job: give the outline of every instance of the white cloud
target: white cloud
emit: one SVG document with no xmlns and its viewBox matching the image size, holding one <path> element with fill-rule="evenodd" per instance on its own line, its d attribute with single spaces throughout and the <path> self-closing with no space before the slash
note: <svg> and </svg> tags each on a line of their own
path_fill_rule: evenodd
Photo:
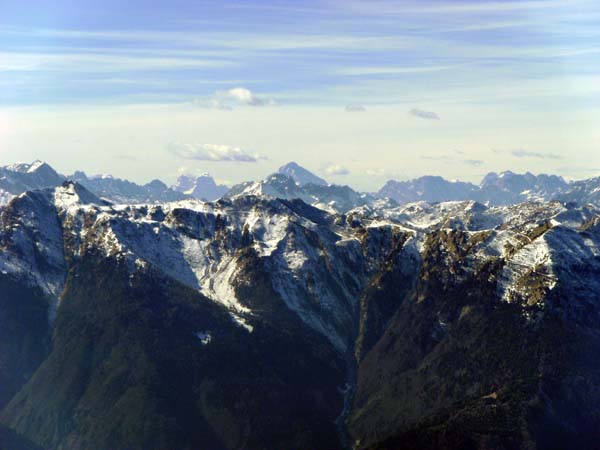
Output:
<svg viewBox="0 0 600 450">
<path fill-rule="evenodd" d="M 440 118 L 437 113 L 416 108 L 414 108 L 409 111 L 408 110 L 408 114 L 419 118 L 431 120 L 439 120 Z"/>
<path fill-rule="evenodd" d="M 241 87 L 236 87 L 224 92 L 223 96 L 231 99 L 239 103 L 248 105 L 253 106 L 263 106 L 269 102 L 257 97 L 254 93 L 252 93 L 249 89 Z"/>
<path fill-rule="evenodd" d="M 350 170 L 345 167 L 338 165 L 329 165 L 331 166 L 327 167 L 326 171 L 329 175 L 340 176 L 345 176 L 350 174 Z"/>
<path fill-rule="evenodd" d="M 231 110 L 237 106 L 251 106 L 255 107 L 266 106 L 271 106 L 276 104 L 274 100 L 265 98 L 259 97 L 250 90 L 243 87 L 236 87 L 223 91 L 216 91 L 212 96 L 203 98 L 198 98 L 191 101 L 194 105 L 206 108 L 216 109 Z"/>
<path fill-rule="evenodd" d="M 265 159 L 264 157 L 256 154 L 251 154 L 242 148 L 219 144 L 193 144 L 187 143 L 173 142 L 168 145 L 168 151 L 174 155 L 181 158 L 193 160 L 208 161 L 230 161 L 250 163 L 256 162 L 260 159 Z"/>
</svg>

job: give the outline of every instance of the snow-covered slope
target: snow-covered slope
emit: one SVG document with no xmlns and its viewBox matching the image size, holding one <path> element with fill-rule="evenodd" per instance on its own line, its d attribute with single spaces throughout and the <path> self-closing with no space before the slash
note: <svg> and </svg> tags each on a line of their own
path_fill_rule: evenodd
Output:
<svg viewBox="0 0 600 450">
<path fill-rule="evenodd" d="M 239 291 L 253 282 L 246 274 L 257 265 L 263 267 L 278 298 L 308 325 L 323 334 L 341 352 L 349 345 L 361 295 L 393 249 L 393 235 L 404 235 L 402 246 L 412 247 L 416 255 L 422 252 L 431 236 L 446 230 L 457 230 L 478 236 L 472 264 L 500 258 L 504 266 L 498 285 L 498 301 L 544 304 L 548 293 L 559 282 L 565 285 L 578 280 L 590 289 L 599 283 L 579 272 L 575 278 L 559 279 L 582 266 L 597 267 L 599 253 L 598 210 L 592 207 L 579 208 L 558 203 L 528 203 L 507 207 L 488 207 L 476 202 L 418 203 L 390 208 L 380 204 L 379 209 L 363 205 L 341 216 L 316 209 L 299 200 L 274 199 L 281 193 L 257 196 L 244 193 L 213 203 L 190 200 L 161 204 L 111 206 L 78 185 L 66 183 L 56 188 L 22 194 L 1 210 L 0 252 L 0 271 L 17 275 L 38 286 L 58 305 L 69 260 L 91 252 L 125 261 L 132 272 L 149 265 L 207 296 L 228 310 L 234 319 L 251 331 L 258 314 Z M 527 282 L 532 276 L 539 281 L 532 293 Z M 285 186 L 297 186 L 289 178 L 279 175 Z M 270 189 L 272 184 L 257 184 L 258 188 Z"/>
<path fill-rule="evenodd" d="M 227 197 L 234 198 L 241 195 L 248 195 L 265 196 L 270 198 L 291 199 L 299 199 L 320 209 L 333 213 L 343 213 L 358 206 L 365 205 L 375 202 L 382 202 L 371 195 L 355 191 L 348 186 L 307 184 L 301 185 L 297 183 L 291 177 L 277 172 L 258 182 L 247 182 L 235 186 L 227 193 Z"/>
<path fill-rule="evenodd" d="M 119 434 L 121 419 L 114 423 L 111 416 L 133 418 L 144 428 L 149 408 L 139 408 L 139 388 L 149 392 L 162 415 L 185 398 L 206 409 L 189 422 L 187 407 L 173 431 L 177 439 L 182 435 L 179 423 L 189 423 L 191 435 L 199 426 L 214 434 L 214 416 L 225 417 L 218 435 L 228 437 L 234 424 L 241 438 L 227 448 L 243 448 L 247 431 L 265 430 L 295 402 L 306 400 L 296 414 L 284 418 L 283 427 L 305 414 L 313 420 L 315 407 L 334 404 L 332 411 L 315 419 L 318 424 L 346 421 L 353 440 L 368 444 L 382 439 L 373 430 L 422 436 L 422 424 L 441 423 L 442 444 L 448 433 L 470 431 L 473 417 L 482 417 L 493 443 L 503 440 L 510 425 L 510 442 L 534 442 L 519 427 L 533 428 L 552 414 L 560 414 L 555 424 L 575 436 L 596 433 L 598 418 L 587 428 L 571 411 L 581 411 L 582 417 L 594 417 L 598 401 L 598 350 L 600 346 L 600 209 L 563 202 L 531 202 L 507 206 L 488 206 L 472 200 L 437 203 L 416 202 L 398 206 L 382 200 L 361 204 L 343 214 L 327 212 L 285 194 L 311 195 L 289 178 L 278 173 L 273 182 L 253 185 L 257 190 L 210 203 L 192 199 L 156 204 L 109 204 L 76 182 L 22 193 L 0 208 L 0 291 L 9 300 L 2 303 L 4 353 L 12 358 L 3 366 L 19 380 L 2 420 L 49 448 L 61 447 L 46 437 L 60 432 L 61 416 L 89 419 L 57 437 L 66 443 L 102 422 L 107 435 Z M 46 360 L 27 372 L 12 370 L 23 357 L 5 337 L 14 331 L 22 336 L 24 354 L 52 349 Z M 53 338 L 28 351 L 31 328 Z M 118 406 L 133 399 L 129 407 L 105 417 L 106 397 Z M 264 426 L 245 425 L 247 416 L 262 418 L 263 410 L 269 414 Z M 22 310 L 29 316 L 32 306 L 39 320 L 19 321 Z M 345 382 L 346 407 L 337 406 Z M 121 443 L 106 443 L 99 448 L 121 448 Z M 142 434 L 154 443 L 154 429 Z M 188 448 L 204 448 L 203 439 Z M 305 359 L 308 349 L 319 357 Z M 90 384 L 81 395 L 82 379 Z M 569 404 L 562 413 L 553 406 Z M 436 431 L 425 426 L 426 438 Z M 477 439 L 482 427 L 471 432 Z"/>
<path fill-rule="evenodd" d="M 132 273 L 148 264 L 186 285 L 197 290 L 229 310 L 234 319 L 251 331 L 254 313 L 238 296 L 237 289 L 245 282 L 242 268 L 249 260 L 240 257 L 242 251 L 253 250 L 271 276 L 273 288 L 283 302 L 307 324 L 327 336 L 338 350 L 342 351 L 348 344 L 360 291 L 368 280 L 369 270 L 364 264 L 359 240 L 346 225 L 334 226 L 333 217 L 297 201 L 287 202 L 243 195 L 233 200 L 208 203 L 192 200 L 156 205 L 107 205 L 79 185 L 67 183 L 56 188 L 22 194 L 2 210 L 2 249 L 1 270 L 23 278 L 39 287 L 58 305 L 67 265 L 64 261 L 92 252 L 125 261 Z"/>
</svg>

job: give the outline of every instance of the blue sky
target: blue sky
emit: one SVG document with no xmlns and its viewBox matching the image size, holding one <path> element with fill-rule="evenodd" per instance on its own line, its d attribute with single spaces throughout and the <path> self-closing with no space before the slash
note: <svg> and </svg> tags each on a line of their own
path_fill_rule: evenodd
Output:
<svg viewBox="0 0 600 450">
<path fill-rule="evenodd" d="M 478 181 L 485 172 L 507 170 L 559 173 L 572 179 L 600 174 L 600 112 L 600 3 L 590 0 L 458 1 L 248 1 L 244 2 L 138 1 L 1 1 L 0 6 L 0 163 L 37 158 L 47 159 L 65 173 L 80 167 L 89 172 L 109 172 L 143 181 L 157 176 L 171 182 L 178 173 L 208 171 L 228 183 L 263 176 L 288 160 L 295 160 L 336 183 L 348 183 L 364 189 L 375 189 L 388 179 L 433 174 Z"/>
</svg>

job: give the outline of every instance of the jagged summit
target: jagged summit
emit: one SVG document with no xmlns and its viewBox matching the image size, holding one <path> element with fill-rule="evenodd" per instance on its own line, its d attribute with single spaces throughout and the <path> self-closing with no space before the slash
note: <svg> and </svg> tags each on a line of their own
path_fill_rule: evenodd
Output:
<svg viewBox="0 0 600 450">
<path fill-rule="evenodd" d="M 435 202 L 473 199 L 477 190 L 476 186 L 470 183 L 458 181 L 449 181 L 439 176 L 424 176 L 412 180 L 404 181 L 399 181 L 391 180 L 386 183 L 383 188 L 378 191 L 379 197 L 389 197 L 401 203 L 420 201 Z"/>
<path fill-rule="evenodd" d="M 64 181 L 61 185 L 52 189 L 56 205 L 66 206 L 75 204 L 82 205 L 109 205 L 110 203 L 99 198 L 79 183 L 71 181 Z"/>
<path fill-rule="evenodd" d="M 10 171 L 22 173 L 32 173 L 42 169 L 50 167 L 46 162 L 37 159 L 31 163 L 19 162 L 6 166 L 5 168 Z"/>
<path fill-rule="evenodd" d="M 246 195 L 264 196 L 273 198 L 288 199 L 301 199 L 306 203 L 326 211 L 336 213 L 343 213 L 351 209 L 377 201 L 375 197 L 369 194 L 357 192 L 348 186 L 334 185 L 323 185 L 310 183 L 304 185 L 298 184 L 291 176 L 277 172 L 258 182 L 247 182 L 236 185 L 227 193 L 227 197 L 233 198 Z"/>
<path fill-rule="evenodd" d="M 421 201 L 432 203 L 436 202 L 473 200 L 490 205 L 510 205 L 528 201 L 545 201 L 558 200 L 567 202 L 600 204 L 600 177 L 568 182 L 560 176 L 527 172 L 520 174 L 508 170 L 499 173 L 489 172 L 478 185 L 457 180 L 448 180 L 440 176 L 426 176 L 404 181 L 389 180 L 380 190 L 373 194 L 358 192 L 347 186 L 332 185 L 294 162 L 286 164 L 273 174 L 260 181 L 239 183 L 232 188 L 217 183 L 207 172 L 199 176 L 181 175 L 173 186 L 169 187 L 157 179 L 143 185 L 108 175 L 87 176 L 83 171 L 77 171 L 67 177 L 58 173 L 47 163 L 37 160 L 32 163 L 18 163 L 0 168 L 0 205 L 6 204 L 12 197 L 28 190 L 56 186 L 66 179 L 77 181 L 97 196 L 118 204 L 161 203 L 181 200 L 191 197 L 206 201 L 214 201 L 224 196 L 259 195 L 289 199 L 297 198 L 326 211 L 342 213 L 367 204 L 380 209 L 379 200 L 402 204 Z"/>
<path fill-rule="evenodd" d="M 325 180 L 319 177 L 295 162 L 289 162 L 279 168 L 277 172 L 288 176 L 292 178 L 295 182 L 301 186 L 308 184 L 313 184 L 321 186 L 327 186 L 329 183 Z"/>
<path fill-rule="evenodd" d="M 50 165 L 42 161 L 37 160 L 32 163 L 17 163 L 4 167 L 0 167 L 0 205 L 7 203 L 10 199 L 19 194 L 32 189 L 39 189 L 58 185 L 63 182 L 65 178 L 57 173 Z"/>
<path fill-rule="evenodd" d="M 474 200 L 493 205 L 508 205 L 528 201 L 546 201 L 560 198 L 572 189 L 573 185 L 568 183 L 560 176 L 543 174 L 535 175 L 530 172 L 520 174 L 509 171 L 504 171 L 500 173 L 490 172 L 484 177 L 479 185 L 458 181 L 449 181 L 439 176 L 427 176 L 405 181 L 389 180 L 378 193 L 379 196 L 392 198 L 401 203 L 420 201 L 434 202 L 448 201 Z"/>
<path fill-rule="evenodd" d="M 60 185 L 66 180 L 72 180 L 84 186 L 94 194 L 115 203 L 152 203 L 173 201 L 185 199 L 185 195 L 174 191 L 169 188 L 160 180 L 154 180 L 143 186 L 108 175 L 87 176 L 83 171 L 77 171 L 68 177 L 58 173 L 46 162 L 37 160 L 32 163 L 17 163 L 4 167 L 0 167 L 0 205 L 8 203 L 12 198 L 26 191 L 52 187 Z"/>
<path fill-rule="evenodd" d="M 179 176 L 176 183 L 171 188 L 176 191 L 186 194 L 198 199 L 209 201 L 213 201 L 222 197 L 230 189 L 225 185 L 217 184 L 213 178 L 207 171 L 196 177 L 184 174 Z"/>
</svg>

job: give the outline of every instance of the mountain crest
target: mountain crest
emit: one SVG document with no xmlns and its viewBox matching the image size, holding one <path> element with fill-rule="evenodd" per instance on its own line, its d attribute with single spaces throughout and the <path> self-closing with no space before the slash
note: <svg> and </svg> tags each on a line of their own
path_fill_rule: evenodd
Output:
<svg viewBox="0 0 600 450">
<path fill-rule="evenodd" d="M 217 184 L 214 179 L 207 171 L 195 178 L 184 174 L 179 176 L 176 183 L 171 188 L 176 191 L 189 195 L 195 198 L 207 201 L 214 201 L 226 194 L 229 189 L 226 185 Z"/>
<path fill-rule="evenodd" d="M 277 172 L 288 176 L 294 180 L 298 185 L 303 186 L 307 184 L 312 184 L 324 186 L 327 186 L 329 183 L 298 164 L 292 161 L 280 167 Z"/>
</svg>

